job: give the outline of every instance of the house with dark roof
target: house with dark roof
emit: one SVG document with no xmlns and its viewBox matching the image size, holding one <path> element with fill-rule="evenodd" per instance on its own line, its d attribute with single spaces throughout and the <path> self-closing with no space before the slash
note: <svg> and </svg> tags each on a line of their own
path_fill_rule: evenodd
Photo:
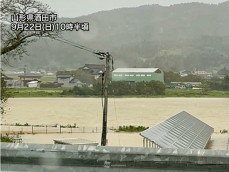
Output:
<svg viewBox="0 0 229 172">
<path fill-rule="evenodd" d="M 13 78 L 6 76 L 8 75 L 2 74 L 1 76 L 4 80 L 6 84 L 6 87 L 9 88 L 20 88 L 22 84 L 22 81 L 13 79 Z"/>
<path fill-rule="evenodd" d="M 192 72 L 188 70 L 181 70 L 180 72 L 179 70 L 179 75 L 182 77 L 190 75 Z"/>
<path fill-rule="evenodd" d="M 18 76 L 20 81 L 21 81 L 22 85 L 21 85 L 22 87 L 27 86 L 29 82 L 34 81 L 38 81 L 38 87 L 39 87 L 41 82 L 40 78 L 43 76 L 41 74 L 31 73 L 24 73 L 26 74 L 22 74 Z"/>
<path fill-rule="evenodd" d="M 56 81 L 54 81 L 62 86 L 60 87 L 69 88 L 73 88 L 75 86 L 81 86 L 85 83 L 83 83 L 78 79 L 74 77 L 74 75 L 67 74 L 63 74 L 61 75 L 57 75 L 56 77 Z"/>
<path fill-rule="evenodd" d="M 84 72 L 90 73 L 95 79 L 97 79 L 102 75 L 105 70 L 105 65 L 95 64 L 85 64 L 82 68 Z"/>
<path fill-rule="evenodd" d="M 7 80 L 13 80 L 13 78 L 11 78 L 6 75 L 2 73 L 1 72 L 1 77 L 4 78 L 5 82 Z"/>
</svg>

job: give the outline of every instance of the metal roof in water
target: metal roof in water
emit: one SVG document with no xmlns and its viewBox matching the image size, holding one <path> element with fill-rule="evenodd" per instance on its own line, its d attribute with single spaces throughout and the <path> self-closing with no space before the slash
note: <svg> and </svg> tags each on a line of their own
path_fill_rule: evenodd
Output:
<svg viewBox="0 0 229 172">
<path fill-rule="evenodd" d="M 184 149 L 188 148 L 193 149 L 204 149 L 206 146 L 210 138 L 214 131 L 214 128 L 206 124 L 185 111 L 183 111 L 179 113 L 162 122 L 155 126 L 144 131 L 140 133 L 140 135 L 159 145 L 160 147 L 165 148 L 180 148 Z"/>
<path fill-rule="evenodd" d="M 99 144 L 96 142 L 84 139 L 78 138 L 62 138 L 60 139 L 54 139 L 54 143 L 56 144 L 60 144 L 75 145 L 93 145 L 97 146 Z"/>
</svg>

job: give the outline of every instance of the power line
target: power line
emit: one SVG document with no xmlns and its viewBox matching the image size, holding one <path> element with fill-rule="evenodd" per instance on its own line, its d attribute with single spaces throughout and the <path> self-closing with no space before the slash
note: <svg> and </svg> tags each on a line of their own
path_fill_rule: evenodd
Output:
<svg viewBox="0 0 229 172">
<path fill-rule="evenodd" d="M 57 40 L 64 43 L 78 48 L 89 52 L 93 53 L 96 51 L 94 50 L 90 50 L 90 48 L 84 48 L 84 45 L 83 47 L 78 45 L 77 44 L 72 42 L 72 43 L 68 41 L 63 40 L 59 38 L 56 38 L 56 40 Z"/>
<path fill-rule="evenodd" d="M 94 55 L 101 60 L 105 59 L 107 57 L 107 53 L 103 52 L 105 51 L 99 50 L 94 50 L 90 48 L 74 42 L 67 40 L 63 38 L 58 38 L 54 39 L 64 43 L 78 48 L 89 52 L 93 53 L 93 55 Z M 112 64 L 113 64 L 113 60 L 112 60 Z M 113 67 L 112 65 L 112 70 L 113 68 Z M 113 59 L 113 57 L 111 58 Z"/>
<path fill-rule="evenodd" d="M 72 41 L 66 40 L 68 39 L 60 38 L 61 39 L 68 42 L 83 48 L 93 51 L 96 51 L 88 47 L 82 45 L 74 42 Z"/>
</svg>

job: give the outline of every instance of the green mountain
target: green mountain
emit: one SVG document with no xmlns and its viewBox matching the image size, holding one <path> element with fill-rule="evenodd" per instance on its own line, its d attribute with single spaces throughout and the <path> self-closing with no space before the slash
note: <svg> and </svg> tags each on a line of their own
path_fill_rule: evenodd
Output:
<svg viewBox="0 0 229 172">
<path fill-rule="evenodd" d="M 63 31 L 63 38 L 73 41 L 96 50 L 103 50 L 111 52 L 115 61 L 115 68 L 120 67 L 159 67 L 165 70 L 178 70 L 187 69 L 192 70 L 196 69 L 205 70 L 218 70 L 224 67 L 229 67 L 229 1 L 217 5 L 198 3 L 186 3 L 165 7 L 158 5 L 149 5 L 132 8 L 124 8 L 107 11 L 103 11 L 86 16 L 82 16 L 77 18 L 59 18 L 58 23 L 81 22 L 89 22 L 90 32 L 76 31 Z M 26 64 L 34 69 L 39 68 L 43 68 L 51 70 L 70 68 L 77 68 L 87 63 L 104 63 L 90 53 L 71 46 L 58 41 L 40 40 L 28 46 L 27 50 L 30 55 L 23 58 L 20 64 Z M 18 64 L 11 62 L 16 66 Z"/>
</svg>

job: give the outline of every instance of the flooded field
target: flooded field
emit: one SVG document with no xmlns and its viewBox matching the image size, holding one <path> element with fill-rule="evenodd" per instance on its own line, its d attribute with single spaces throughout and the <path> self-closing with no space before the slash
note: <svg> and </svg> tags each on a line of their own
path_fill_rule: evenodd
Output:
<svg viewBox="0 0 229 172">
<path fill-rule="evenodd" d="M 115 127 L 122 125 L 132 125 L 153 126 L 182 111 L 186 111 L 206 123 L 214 128 L 216 133 L 224 129 L 229 129 L 229 98 L 109 98 L 108 117 L 108 126 Z M 13 124 L 18 123 L 23 124 L 27 123 L 31 125 L 42 125 L 40 124 L 48 125 L 59 124 L 64 125 L 76 123 L 77 126 L 102 126 L 102 102 L 101 98 L 15 98 L 8 100 L 8 107 L 7 113 L 2 120 L 2 123 Z"/>
</svg>

